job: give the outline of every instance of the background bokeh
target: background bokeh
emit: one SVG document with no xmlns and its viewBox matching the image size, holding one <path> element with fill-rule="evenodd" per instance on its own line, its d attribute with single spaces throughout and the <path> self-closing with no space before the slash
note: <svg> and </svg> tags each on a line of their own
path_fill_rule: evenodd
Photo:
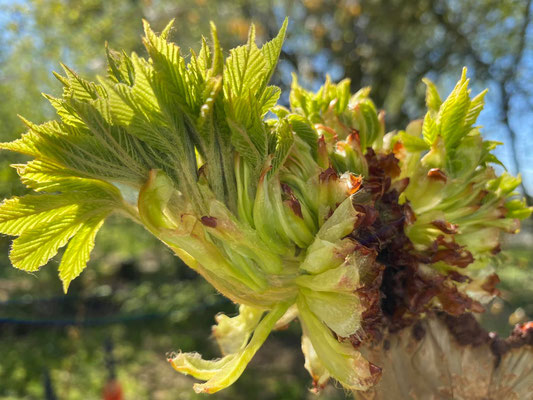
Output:
<svg viewBox="0 0 533 400">
<path fill-rule="evenodd" d="M 61 70 L 60 61 L 91 79 L 105 72 L 105 41 L 112 48 L 145 54 L 141 46 L 142 18 L 148 19 L 157 32 L 172 18 L 176 18 L 173 38 L 184 50 L 197 45 L 202 34 L 209 34 L 209 20 L 216 22 L 225 50 L 244 41 L 251 21 L 256 24 L 259 41 L 273 37 L 287 14 L 290 18 L 288 37 L 273 82 L 286 90 L 290 87 L 291 73 L 296 72 L 303 85 L 316 90 L 328 73 L 334 81 L 349 76 L 354 90 L 370 84 L 376 105 L 387 110 L 388 130 L 404 127 L 409 120 L 423 117 L 424 88 L 420 78 L 427 76 L 434 80 L 443 93 L 449 92 L 466 64 L 476 92 L 488 86 L 487 104 L 481 118 L 485 136 L 505 143 L 496 152 L 512 173 L 521 172 L 524 182 L 521 189 L 532 205 L 533 185 L 533 10 L 532 0 L 306 0 L 302 1 L 186 0 L 0 0 L 0 141 L 10 141 L 25 131 L 17 113 L 36 123 L 53 117 L 53 111 L 40 92 L 60 95 L 61 87 L 51 72 Z M 165 353 L 172 350 L 199 351 L 214 358 L 218 351 L 207 337 L 217 311 L 233 313 L 236 307 L 226 301 L 141 228 L 121 219 L 111 219 L 100 232 L 89 268 L 72 284 L 67 296 L 63 295 L 54 261 L 34 275 L 12 269 L 8 259 L 9 238 L 0 236 L 0 399 L 100 399 L 110 376 L 116 375 L 127 399 L 193 399 L 192 380 L 175 373 L 166 362 Z M 312 399 L 307 390 L 310 384 L 299 349 L 299 332 L 295 326 L 271 336 L 238 383 L 215 397 L 223 399 Z M 521 234 L 508 239 L 504 252 L 493 260 L 501 279 L 502 298 L 492 303 L 483 321 L 487 328 L 506 335 L 514 323 L 533 318 L 533 230 L 530 221 L 525 221 Z M 10 165 L 24 159 L 2 151 L 0 155 L 0 199 L 25 193 Z M 343 399 L 344 391 L 331 387 L 323 395 L 323 399 Z"/>
</svg>

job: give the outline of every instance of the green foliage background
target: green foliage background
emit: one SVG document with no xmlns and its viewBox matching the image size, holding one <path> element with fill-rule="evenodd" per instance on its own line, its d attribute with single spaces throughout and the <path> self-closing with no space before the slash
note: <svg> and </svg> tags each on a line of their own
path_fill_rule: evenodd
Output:
<svg viewBox="0 0 533 400">
<path fill-rule="evenodd" d="M 59 60 L 90 78 L 102 72 L 105 64 L 104 41 L 112 48 L 143 53 L 141 46 L 142 18 L 148 19 L 155 31 L 161 30 L 170 18 L 177 18 L 172 38 L 184 48 L 197 45 L 202 34 L 209 32 L 209 20 L 216 22 L 225 50 L 245 41 L 250 20 L 256 23 L 260 42 L 274 36 L 286 14 L 291 17 L 286 44 L 273 81 L 284 89 L 289 88 L 292 72 L 297 72 L 302 84 L 315 89 L 328 72 L 335 81 L 345 76 L 352 78 L 352 89 L 372 84 L 375 104 L 386 109 L 388 128 L 403 128 L 407 120 L 420 117 L 424 98 L 421 77 L 431 76 L 445 93 L 463 65 L 469 65 L 476 90 L 489 86 L 485 132 L 492 138 L 506 142 L 507 153 L 502 156 L 513 172 L 522 171 L 528 188 L 527 149 L 533 144 L 526 129 L 516 130 L 528 113 L 533 119 L 531 71 L 533 39 L 527 23 L 531 18 L 531 0 L 484 1 L 378 0 L 359 2 L 355 0 L 256 1 L 164 0 L 21 0 L 0 2 L 0 96 L 0 142 L 14 139 L 24 130 L 17 113 L 36 123 L 52 117 L 54 113 L 40 92 L 58 95 L 62 89 L 50 72 L 60 69 Z M 7 258 L 8 238 L 0 238 L 0 399 L 42 399 L 45 391 L 44 371 L 49 371 L 52 388 L 58 399 L 99 399 L 108 376 L 104 343 L 109 338 L 113 339 L 117 374 L 127 399 L 194 399 L 190 380 L 175 373 L 165 361 L 166 351 L 201 349 L 206 356 L 215 356 L 217 348 L 202 335 L 212 323 L 215 311 L 232 312 L 234 306 L 222 298 L 145 231 L 122 220 L 114 219 L 101 231 L 89 268 L 73 283 L 68 295 L 63 296 L 54 261 L 35 276 L 11 268 Z M 299 332 L 295 328 L 273 335 L 238 384 L 216 396 L 227 399 L 300 399 L 312 396 L 306 392 L 309 382 L 299 350 Z M 532 232 L 527 220 L 522 234 L 507 245 L 507 253 L 499 259 L 503 300 L 492 305 L 484 324 L 504 334 L 510 330 L 509 315 L 514 322 L 533 315 Z M 24 193 L 9 164 L 20 160 L 4 152 L 0 154 L 0 198 Z M 322 397 L 328 399 L 344 398 L 343 392 L 331 387 Z"/>
</svg>

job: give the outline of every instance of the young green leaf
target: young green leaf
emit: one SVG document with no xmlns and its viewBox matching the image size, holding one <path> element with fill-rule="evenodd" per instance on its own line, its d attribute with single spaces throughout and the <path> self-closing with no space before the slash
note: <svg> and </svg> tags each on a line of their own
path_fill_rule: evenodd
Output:
<svg viewBox="0 0 533 400">
<path fill-rule="evenodd" d="M 276 37 L 270 41 L 264 44 L 261 49 L 261 53 L 262 53 L 266 62 L 266 72 L 263 85 L 267 85 L 270 80 L 278 62 L 279 57 L 281 53 L 283 43 L 285 39 L 286 32 L 288 24 L 288 18 L 285 18 L 281 28 Z"/>
<path fill-rule="evenodd" d="M 278 169 L 282 166 L 291 149 L 294 142 L 294 135 L 292 130 L 291 125 L 287 119 L 282 119 L 278 121 L 275 132 L 276 140 L 276 145 L 274 155 L 272 161 L 272 168 L 269 173 L 272 175 L 276 173 Z"/>
<path fill-rule="evenodd" d="M 438 113 L 436 123 L 439 128 L 439 135 L 443 138 L 448 151 L 452 150 L 460 141 L 466 133 L 464 127 L 466 116 L 470 107 L 470 100 L 468 86 L 469 81 L 466 77 L 466 69 L 465 67 L 460 81 L 456 85 L 454 89 L 442 105 Z"/>
<path fill-rule="evenodd" d="M 426 85 L 426 105 L 429 110 L 434 113 L 438 112 L 442 102 L 437 89 L 434 83 L 430 80 L 426 78 L 421 79 Z"/>
<path fill-rule="evenodd" d="M 105 219 L 108 215 L 108 212 L 102 214 L 91 217 L 82 225 L 75 235 L 70 241 L 62 257 L 59 267 L 59 276 L 63 284 L 63 288 L 65 293 L 67 292 L 71 281 L 80 275 L 89 260 L 91 251 L 94 247 L 95 236 L 103 224 Z"/>
</svg>

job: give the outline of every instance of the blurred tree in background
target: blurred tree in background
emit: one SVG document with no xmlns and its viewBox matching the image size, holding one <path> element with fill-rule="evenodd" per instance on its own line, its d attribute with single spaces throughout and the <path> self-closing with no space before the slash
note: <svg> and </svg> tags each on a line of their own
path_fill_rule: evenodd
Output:
<svg viewBox="0 0 533 400">
<path fill-rule="evenodd" d="M 489 86 L 486 111 L 481 116 L 486 136 L 506 143 L 498 155 L 512 171 L 523 173 L 525 194 L 533 194 L 532 156 L 533 152 L 533 0 L 367 0 L 248 1 L 244 0 L 0 0 L 0 96 L 0 141 L 12 140 L 25 130 L 17 113 L 36 123 L 53 117 L 53 110 L 39 93 L 57 94 L 62 88 L 50 72 L 61 70 L 60 61 L 91 78 L 105 71 L 105 41 L 110 48 L 144 53 L 140 39 L 142 31 L 141 17 L 150 21 L 155 30 L 160 29 L 172 18 L 177 18 L 173 38 L 184 49 L 197 44 L 201 35 L 209 32 L 209 20 L 216 22 L 225 49 L 245 41 L 250 22 L 256 23 L 259 41 L 274 36 L 286 14 L 290 17 L 288 36 L 274 80 L 283 90 L 289 89 L 294 71 L 305 86 L 316 89 L 328 73 L 334 81 L 349 76 L 353 90 L 372 85 L 372 97 L 378 106 L 387 110 L 388 129 L 403 128 L 408 120 L 421 117 L 424 97 L 420 78 L 428 76 L 448 93 L 464 65 L 468 66 L 475 92 Z M 0 372 L 0 398 L 43 398 L 43 371 L 48 370 L 58 399 L 99 398 L 106 379 L 104 343 L 107 337 L 115 339 L 118 375 L 128 398 L 193 398 L 189 380 L 175 375 L 163 360 L 167 350 L 207 347 L 206 353 L 216 352 L 211 343 L 199 343 L 194 332 L 212 324 L 212 315 L 222 301 L 231 313 L 232 306 L 201 282 L 161 245 L 140 229 L 121 220 L 105 226 L 90 268 L 74 283 L 69 295 L 64 298 L 52 264 L 36 278 L 11 268 L 7 259 L 8 238 L 0 238 Z M 307 378 L 304 370 L 292 366 L 304 363 L 300 355 L 286 349 L 299 333 L 290 330 L 277 337 L 241 381 L 220 398 L 245 399 L 253 395 L 263 399 L 305 398 Z M 509 253 L 496 261 L 503 281 L 504 301 L 492 305 L 497 316 L 485 323 L 492 329 L 507 331 L 507 317 L 512 311 L 514 320 L 533 316 L 533 280 L 531 273 L 531 233 L 525 232 Z M 24 192 L 9 164 L 19 161 L 14 154 L 1 153 L 0 158 L 0 198 Z M 331 390 L 324 398 L 343 398 L 343 394 Z"/>
</svg>

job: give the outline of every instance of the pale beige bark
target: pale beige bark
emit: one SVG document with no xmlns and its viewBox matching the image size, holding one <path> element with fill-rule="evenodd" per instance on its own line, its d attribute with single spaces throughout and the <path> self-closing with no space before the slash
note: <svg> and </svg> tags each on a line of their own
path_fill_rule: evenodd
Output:
<svg viewBox="0 0 533 400">
<path fill-rule="evenodd" d="M 457 336 L 450 332 L 447 324 L 439 317 L 433 316 L 422 321 L 413 327 L 389 335 L 379 345 L 362 351 L 367 359 L 383 368 L 383 376 L 375 388 L 366 392 L 357 392 L 354 398 L 358 400 L 495 400 L 522 400 L 533 399 L 533 327 L 529 326 L 517 327 L 511 336 L 504 340 L 480 330 L 478 337 L 469 337 L 467 332 L 461 332 L 463 345 L 459 343 Z M 464 344 L 465 340 L 475 344 Z"/>
</svg>

